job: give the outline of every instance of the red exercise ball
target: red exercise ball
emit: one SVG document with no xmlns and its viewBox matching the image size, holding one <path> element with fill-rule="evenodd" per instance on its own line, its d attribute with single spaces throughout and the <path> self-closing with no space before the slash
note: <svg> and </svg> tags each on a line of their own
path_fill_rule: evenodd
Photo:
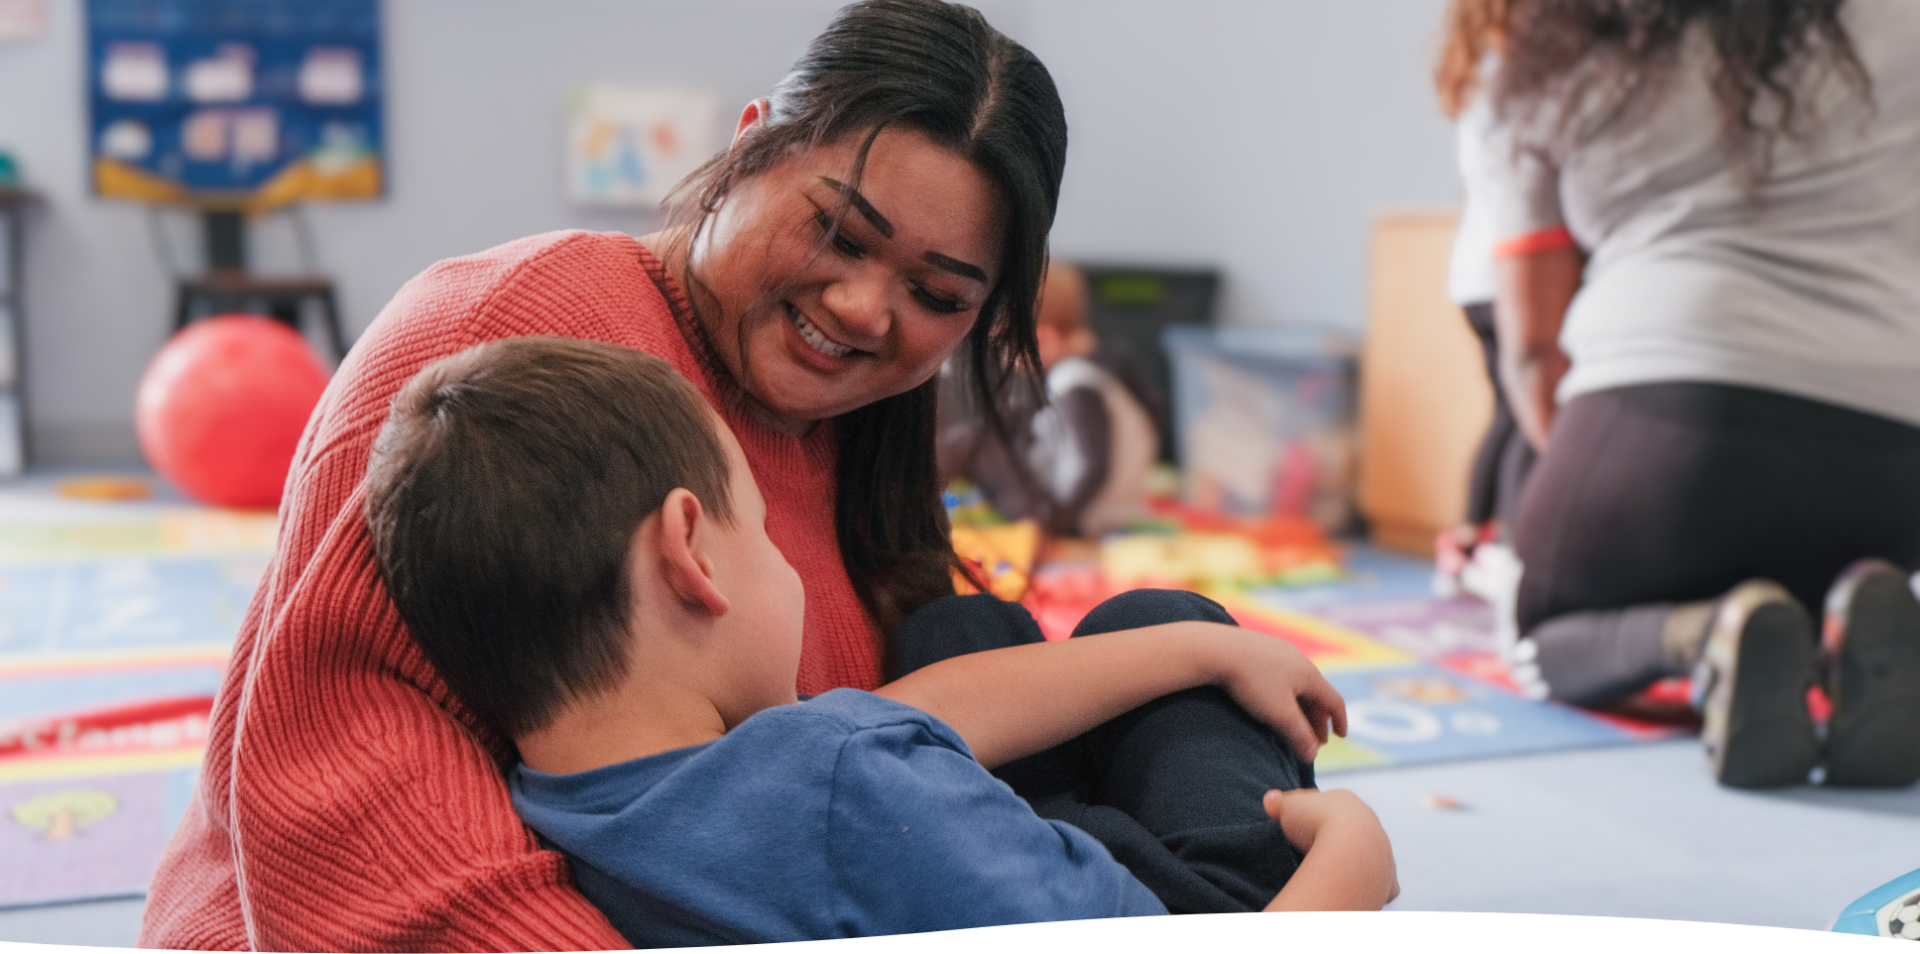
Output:
<svg viewBox="0 0 1920 954">
<path fill-rule="evenodd" d="M 283 323 L 257 316 L 227 315 L 200 320 L 177 333 L 155 356 L 143 376 L 136 396 L 136 428 L 144 454 L 156 472 L 199 501 L 230 507 L 277 507 L 296 446 L 327 384 L 328 374 L 303 336 Z"/>
</svg>

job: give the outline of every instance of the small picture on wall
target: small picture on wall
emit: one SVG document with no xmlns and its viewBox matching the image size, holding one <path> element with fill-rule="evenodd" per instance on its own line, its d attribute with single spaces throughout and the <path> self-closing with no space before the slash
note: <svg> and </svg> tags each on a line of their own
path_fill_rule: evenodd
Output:
<svg viewBox="0 0 1920 954">
<path fill-rule="evenodd" d="M 678 182 L 710 158 L 720 147 L 719 100 L 714 92 L 706 89 L 595 84 L 576 89 L 568 103 L 566 176 L 568 198 L 580 206 L 654 210 Z"/>
<path fill-rule="evenodd" d="M 36 40 L 45 35 L 47 23 L 47 12 L 46 0 L 0 0 L 0 42 Z"/>
</svg>

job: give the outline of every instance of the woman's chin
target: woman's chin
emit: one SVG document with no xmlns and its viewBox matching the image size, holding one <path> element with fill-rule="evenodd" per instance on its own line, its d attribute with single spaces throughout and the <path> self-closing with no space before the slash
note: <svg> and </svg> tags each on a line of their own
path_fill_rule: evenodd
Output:
<svg viewBox="0 0 1920 954">
<path fill-rule="evenodd" d="M 786 365 L 781 367 L 757 369 L 749 394 L 773 423 L 782 430 L 796 434 L 804 434 L 820 421 L 857 407 L 861 402 L 834 401 L 833 392 L 840 390 L 801 368 Z"/>
<path fill-rule="evenodd" d="M 775 340 L 754 351 L 749 392 L 764 409 L 780 422 L 783 429 L 800 434 L 817 422 L 869 403 L 876 398 L 865 393 L 868 389 L 858 359 L 834 359 L 810 350 L 805 354 L 797 353 L 807 345 L 795 339 L 791 341 Z"/>
</svg>

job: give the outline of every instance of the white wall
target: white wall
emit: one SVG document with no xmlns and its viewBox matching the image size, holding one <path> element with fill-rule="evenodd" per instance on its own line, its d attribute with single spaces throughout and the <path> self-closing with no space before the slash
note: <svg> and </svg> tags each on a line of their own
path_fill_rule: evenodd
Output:
<svg viewBox="0 0 1920 954">
<path fill-rule="evenodd" d="M 1188 262 L 1225 269 L 1224 320 L 1238 323 L 1303 322 L 1361 329 L 1364 314 L 1366 237 L 1372 210 L 1451 205 L 1457 198 L 1450 127 L 1433 104 L 1428 67 L 1445 0 L 1190 0 L 1176 5 L 1155 0 L 1036 0 L 1028 45 L 1046 62 L 1061 88 L 1071 130 L 1068 168 L 1053 245 L 1057 255 L 1108 260 Z"/>
<path fill-rule="evenodd" d="M 1063 257 L 1216 265 L 1228 273 L 1227 319 L 1240 322 L 1307 321 L 1359 327 L 1364 306 L 1365 231 L 1374 208 L 1449 203 L 1454 197 L 1449 136 L 1425 89 L 1428 44 L 1444 0 L 1367 0 L 1349 3 L 1263 0 L 997 0 L 977 3 L 995 24 L 1039 53 L 1061 85 L 1071 128 L 1070 161 L 1053 247 Z M 534 232 L 569 227 L 647 231 L 645 217 L 578 210 L 564 202 L 561 181 L 561 106 L 566 90 L 589 80 L 704 85 L 740 104 L 767 90 L 831 14 L 835 0 L 385 0 L 389 197 L 378 203 L 316 206 L 311 213 L 322 268 L 340 285 L 349 334 L 367 325 L 400 283 L 433 261 Z M 28 237 L 28 368 L 33 436 L 40 461 L 97 461 L 134 458 L 130 408 L 138 375 L 167 334 L 172 290 L 143 209 L 87 195 L 81 0 L 51 0 L 52 28 L 39 40 L 0 46 L 0 141 L 47 200 L 30 219 Z M 292 260 L 291 232 L 282 221 L 257 227 L 255 257 L 266 269 Z"/>
</svg>

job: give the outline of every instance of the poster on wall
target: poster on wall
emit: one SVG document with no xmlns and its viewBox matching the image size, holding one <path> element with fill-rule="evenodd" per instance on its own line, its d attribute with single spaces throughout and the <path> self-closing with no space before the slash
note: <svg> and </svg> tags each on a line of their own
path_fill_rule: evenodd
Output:
<svg viewBox="0 0 1920 954">
<path fill-rule="evenodd" d="M 103 197 L 158 201 L 202 200 L 235 201 L 260 209 L 315 199 L 370 199 L 384 193 L 379 0 L 86 0 L 92 176 L 94 192 Z"/>
<path fill-rule="evenodd" d="M 47 13 L 46 0 L 0 0 L 0 42 L 28 41 L 41 38 L 45 34 L 47 23 Z"/>
<path fill-rule="evenodd" d="M 595 84 L 575 90 L 567 106 L 567 197 L 578 206 L 655 210 L 676 184 L 714 155 L 720 147 L 719 99 L 713 91 L 706 89 Z"/>
</svg>

